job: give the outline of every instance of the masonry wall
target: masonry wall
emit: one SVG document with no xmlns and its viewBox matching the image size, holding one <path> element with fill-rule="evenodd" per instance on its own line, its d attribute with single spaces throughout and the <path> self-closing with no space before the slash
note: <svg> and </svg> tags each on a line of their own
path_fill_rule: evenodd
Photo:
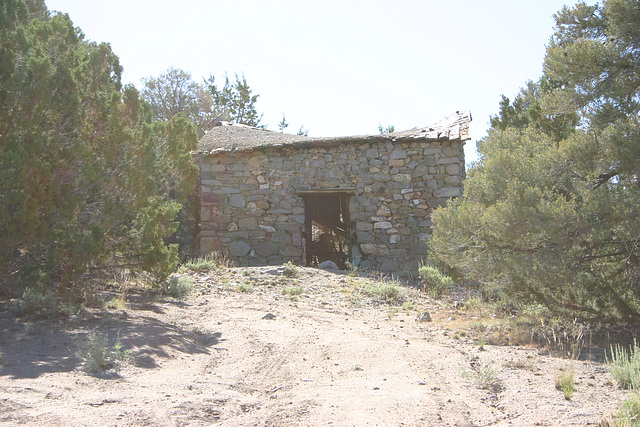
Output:
<svg viewBox="0 0 640 427">
<path fill-rule="evenodd" d="M 305 261 L 305 245 L 303 234 L 305 220 L 303 199 L 296 194 L 298 190 L 321 189 L 353 189 L 355 193 L 351 198 L 349 207 L 353 237 L 352 260 L 355 266 L 389 272 L 415 272 L 421 260 L 426 258 L 431 223 L 430 216 L 432 209 L 461 194 L 465 174 L 462 141 L 429 142 L 425 141 L 392 142 L 382 140 L 378 142 L 356 143 L 339 143 L 321 146 L 288 146 L 263 148 L 251 151 L 224 152 L 199 158 L 201 182 L 201 214 L 200 254 L 219 252 L 241 265 L 277 265 L 289 260 L 302 265 Z"/>
</svg>

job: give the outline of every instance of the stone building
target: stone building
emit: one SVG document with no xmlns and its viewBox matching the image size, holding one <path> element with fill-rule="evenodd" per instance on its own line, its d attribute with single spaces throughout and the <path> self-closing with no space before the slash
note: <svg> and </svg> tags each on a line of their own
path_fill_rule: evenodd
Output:
<svg viewBox="0 0 640 427">
<path fill-rule="evenodd" d="M 427 127 L 379 135 L 329 138 L 315 138 L 274 132 L 242 125 L 223 123 L 212 128 L 202 139 L 194 156 L 199 168 L 200 229 L 197 241 L 201 256 L 218 251 L 240 265 L 278 265 L 290 260 L 297 264 L 314 266 L 325 260 L 333 260 L 341 269 L 350 264 L 367 269 L 400 273 L 416 271 L 421 260 L 426 258 L 431 223 L 430 212 L 450 198 L 461 195 L 465 169 L 463 145 L 469 137 L 470 113 L 460 112 Z"/>
</svg>

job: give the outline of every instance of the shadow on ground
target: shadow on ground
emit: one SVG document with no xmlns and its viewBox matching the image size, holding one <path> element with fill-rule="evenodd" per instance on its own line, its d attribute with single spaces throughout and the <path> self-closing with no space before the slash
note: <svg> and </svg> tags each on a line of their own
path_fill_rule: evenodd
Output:
<svg viewBox="0 0 640 427">
<path fill-rule="evenodd" d="M 209 354 L 209 348 L 221 342 L 221 333 L 208 331 L 188 330 L 178 325 L 159 321 L 154 318 L 144 316 L 143 310 L 148 310 L 156 313 L 162 310 L 158 302 L 140 294 L 132 296 L 128 311 L 83 311 L 82 315 L 72 319 L 31 322 L 15 318 L 10 315 L 5 304 L 0 305 L 0 375 L 12 378 L 35 378 L 49 373 L 68 372 L 81 368 L 82 361 L 77 355 L 78 344 L 92 330 L 107 336 L 111 346 L 120 340 L 123 350 L 131 350 L 134 365 L 143 368 L 152 369 L 157 366 L 156 359 L 169 356 L 167 352 L 171 350 L 187 354 Z"/>
</svg>

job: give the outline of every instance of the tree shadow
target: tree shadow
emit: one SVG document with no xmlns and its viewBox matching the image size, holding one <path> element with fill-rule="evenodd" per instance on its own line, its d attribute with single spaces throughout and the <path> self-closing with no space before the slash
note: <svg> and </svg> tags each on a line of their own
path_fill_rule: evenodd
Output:
<svg viewBox="0 0 640 427">
<path fill-rule="evenodd" d="M 210 354 L 209 348 L 223 341 L 220 332 L 190 330 L 149 316 L 139 315 L 139 307 L 157 313 L 163 311 L 155 302 L 150 304 L 139 301 L 139 305 L 133 304 L 128 312 L 113 312 L 104 310 L 96 313 L 84 313 L 81 318 L 30 322 L 15 318 L 10 315 L 5 304 L 0 306 L 0 377 L 19 378 L 36 378 L 48 373 L 70 372 L 82 368 L 83 361 L 77 354 L 78 343 L 86 338 L 90 330 L 107 336 L 110 347 L 120 341 L 123 350 L 131 350 L 132 362 L 134 366 L 146 369 L 152 369 L 158 366 L 155 358 L 168 358 L 171 351 L 189 354 Z"/>
</svg>

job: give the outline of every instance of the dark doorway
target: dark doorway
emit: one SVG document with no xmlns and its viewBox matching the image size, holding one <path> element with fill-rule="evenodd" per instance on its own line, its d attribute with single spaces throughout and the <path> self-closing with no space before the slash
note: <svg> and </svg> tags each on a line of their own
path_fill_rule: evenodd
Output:
<svg viewBox="0 0 640 427">
<path fill-rule="evenodd" d="M 337 193 L 330 194 L 324 193 L 309 193 L 302 194 L 305 204 L 306 265 L 311 266 L 317 266 L 322 262 L 328 260 L 333 261 L 341 269 L 346 269 L 350 258 L 351 238 L 349 212 L 349 195 Z"/>
</svg>

